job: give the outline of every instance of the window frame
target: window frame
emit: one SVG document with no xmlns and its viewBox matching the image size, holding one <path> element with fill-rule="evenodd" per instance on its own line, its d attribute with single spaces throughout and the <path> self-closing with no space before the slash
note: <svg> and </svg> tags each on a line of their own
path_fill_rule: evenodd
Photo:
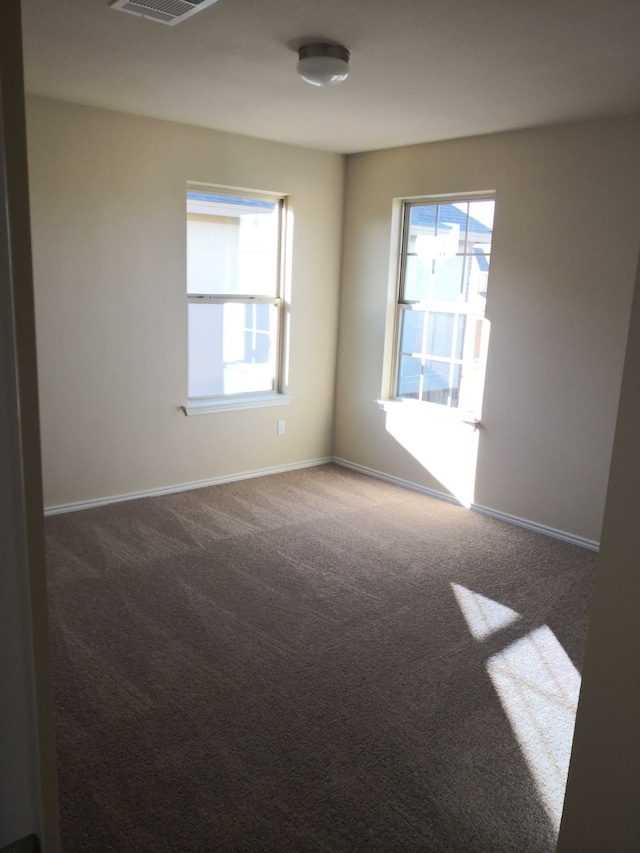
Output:
<svg viewBox="0 0 640 853">
<path fill-rule="evenodd" d="M 186 192 L 200 192 L 232 199 L 244 199 L 273 202 L 277 205 L 278 217 L 277 252 L 275 277 L 276 283 L 274 296 L 246 293 L 215 294 L 187 293 L 187 309 L 190 304 L 206 304 L 273 305 L 276 310 L 277 325 L 276 334 L 276 349 L 274 361 L 274 388 L 269 390 L 238 392 L 231 394 L 189 396 L 187 387 L 187 404 L 181 408 L 186 415 L 205 414 L 220 411 L 238 410 L 288 404 L 291 398 L 283 386 L 285 343 L 285 259 L 287 255 L 288 198 L 285 194 L 247 190 L 240 188 L 191 182 L 187 182 Z M 187 327 L 187 340 L 190 333 Z M 187 372 L 189 366 L 187 353 Z"/>
<path fill-rule="evenodd" d="M 420 399 L 413 399 L 397 396 L 401 355 L 402 320 L 405 311 L 420 310 L 433 313 L 439 313 L 433 310 L 434 301 L 405 299 L 405 291 L 411 211 L 412 207 L 490 201 L 495 203 L 496 197 L 495 191 L 473 192 L 399 199 L 400 205 L 400 231 L 397 246 L 398 257 L 396 267 L 395 302 L 393 322 L 393 345 L 388 400 L 379 401 L 382 408 L 390 404 L 414 407 L 428 414 L 476 425 L 480 424 L 481 399 L 477 409 L 469 410 Z M 441 301 L 437 303 L 440 313 L 454 314 L 454 324 L 457 329 L 460 316 L 472 318 L 479 316 L 477 312 L 463 309 L 467 303 Z M 488 336 L 483 330 L 481 355 L 482 383 L 483 389 L 486 375 Z M 456 365 L 464 366 L 463 358 L 430 356 L 429 360 L 438 361 L 450 364 L 450 374 Z M 469 232 L 469 212 L 467 212 L 465 248 Z M 465 251 L 464 256 L 463 276 L 469 254 Z M 486 307 L 481 319 L 486 323 Z M 452 353 L 455 347 L 455 336 L 452 345 Z M 494 226 L 492 232 L 492 247 L 493 241 Z"/>
</svg>

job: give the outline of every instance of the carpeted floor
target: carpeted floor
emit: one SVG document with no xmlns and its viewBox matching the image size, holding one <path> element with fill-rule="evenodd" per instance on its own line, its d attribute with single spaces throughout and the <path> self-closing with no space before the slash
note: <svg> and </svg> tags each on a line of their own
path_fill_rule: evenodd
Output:
<svg viewBox="0 0 640 853">
<path fill-rule="evenodd" d="M 328 464 L 316 468 L 47 518 L 62 830 L 65 853 L 198 851 L 354 851 L 463 853 L 551 853 L 554 848 L 596 555 L 581 549 Z"/>
</svg>

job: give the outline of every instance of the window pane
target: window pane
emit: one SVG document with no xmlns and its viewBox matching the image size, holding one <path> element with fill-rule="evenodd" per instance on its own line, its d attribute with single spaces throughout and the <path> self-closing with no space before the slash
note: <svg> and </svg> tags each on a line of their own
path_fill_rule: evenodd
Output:
<svg viewBox="0 0 640 853">
<path fill-rule="evenodd" d="M 441 258 L 436 265 L 434 276 L 434 282 L 432 300 L 442 302 L 452 302 L 457 301 L 461 298 L 461 294 L 463 287 L 464 257 L 460 256 L 454 256 L 446 258 Z"/>
<path fill-rule="evenodd" d="M 429 299 L 436 299 L 440 301 L 450 301 L 457 298 L 461 288 L 462 266 L 456 255 L 464 246 L 464 227 L 462 245 L 460 241 L 460 223 L 449 221 L 453 218 L 442 213 L 454 207 L 451 205 L 436 205 L 415 205 L 411 207 L 410 222 L 407 246 L 408 255 L 406 265 L 404 298 L 408 301 L 423 301 Z M 455 211 L 457 219 L 461 216 L 460 211 Z"/>
<path fill-rule="evenodd" d="M 427 360 L 424 367 L 423 390 L 422 399 L 425 401 L 446 405 L 448 401 L 449 391 L 449 381 L 450 363 Z"/>
<path fill-rule="evenodd" d="M 483 383 L 483 367 L 479 361 L 474 362 L 466 362 L 462 365 L 455 367 L 459 372 L 455 405 L 460 408 L 466 411 L 475 411 L 479 410 L 482 397 Z"/>
<path fill-rule="evenodd" d="M 454 358 L 462 360 L 466 345 L 468 351 L 470 348 L 469 344 L 467 341 L 467 329 L 473 330 L 474 326 L 473 321 L 468 321 L 467 315 L 463 314 L 457 316 L 457 325 L 455 345 Z"/>
<path fill-rule="evenodd" d="M 450 243 L 456 246 L 455 251 L 463 252 L 466 238 L 468 202 L 456 202 L 458 203 L 444 204 L 439 205 L 438 218 L 438 234 L 442 236 L 448 235 Z"/>
<path fill-rule="evenodd" d="M 480 200 L 470 202 L 469 207 L 469 216 L 468 239 L 466 251 L 470 253 L 475 251 L 476 246 L 485 253 L 490 253 L 495 205 L 494 200 Z"/>
<path fill-rule="evenodd" d="M 404 301 L 411 302 L 420 302 L 429 299 L 429 287 L 431 279 L 432 264 L 421 257 L 416 255 L 408 255 L 406 259 L 403 297 Z"/>
<path fill-rule="evenodd" d="M 461 365 L 453 365 L 453 380 L 452 384 L 450 406 L 456 409 L 459 405 L 460 397 L 460 390 L 462 374 L 463 369 Z"/>
<path fill-rule="evenodd" d="M 409 230 L 409 241 L 415 240 L 418 235 L 427 236 L 434 236 L 436 232 L 438 204 L 428 204 L 426 205 L 411 205 L 410 209 Z"/>
<path fill-rule="evenodd" d="M 467 276 L 467 289 L 469 301 L 486 297 L 489 271 L 493 222 L 495 204 L 494 200 L 482 200 L 469 203 L 469 230 L 466 251 L 471 256 L 468 261 Z"/>
<path fill-rule="evenodd" d="M 425 315 L 425 311 L 402 310 L 402 318 L 400 350 L 404 353 L 423 353 L 423 335 Z"/>
<path fill-rule="evenodd" d="M 276 201 L 235 198 L 205 193 L 187 192 L 187 292 L 216 295 L 237 294 L 276 296 L 277 292 L 277 264 L 279 244 L 279 220 L 280 206 Z"/>
<path fill-rule="evenodd" d="M 467 256 L 467 261 L 465 274 L 466 280 L 465 292 L 466 296 L 466 301 L 472 303 L 479 299 L 483 300 L 486 298 L 490 263 L 490 255 L 484 253 L 483 247 L 474 247 L 472 256 Z"/>
<path fill-rule="evenodd" d="M 453 335 L 455 314 L 437 313 L 431 312 L 428 316 L 427 343 L 427 354 L 449 358 L 452 356 Z"/>
<path fill-rule="evenodd" d="M 398 355 L 398 396 L 411 396 L 435 404 L 478 412 L 482 394 L 488 325 L 484 319 L 489 271 L 495 202 L 491 199 L 463 199 L 430 203 L 407 203 L 407 230 L 403 250 L 402 278 L 399 309 L 401 313 Z M 419 303 L 420 312 L 412 312 L 403 306 L 408 302 Z"/>
<path fill-rule="evenodd" d="M 467 362 L 471 362 L 480 358 L 482 354 L 482 341 L 485 328 L 485 322 L 484 317 L 468 315 L 470 316 L 460 315 L 459 320 L 460 325 L 458 337 L 456 345 L 456 353 L 455 357 Z"/>
<path fill-rule="evenodd" d="M 404 355 L 400 355 L 397 387 L 397 396 L 404 398 L 419 399 L 420 393 L 420 385 L 422 373 L 422 363 L 420 359 Z"/>
<path fill-rule="evenodd" d="M 277 309 L 275 305 L 267 304 L 226 303 L 220 304 L 211 303 L 195 304 L 191 303 L 188 307 L 189 333 L 189 397 L 200 397 L 271 391 L 275 389 L 275 381 L 277 349 Z"/>
</svg>

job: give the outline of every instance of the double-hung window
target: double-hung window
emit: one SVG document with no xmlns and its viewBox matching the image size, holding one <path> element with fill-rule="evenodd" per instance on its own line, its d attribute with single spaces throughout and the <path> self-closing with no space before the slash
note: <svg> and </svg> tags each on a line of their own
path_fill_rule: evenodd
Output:
<svg viewBox="0 0 640 853">
<path fill-rule="evenodd" d="M 267 404 L 274 402 L 279 393 L 283 302 L 281 290 L 284 198 L 246 192 L 233 193 L 219 188 L 189 185 L 187 189 L 187 289 L 188 311 L 188 413 L 216 406 Z"/>
<path fill-rule="evenodd" d="M 396 336 L 397 342 L 394 397 L 406 400 L 414 400 L 477 417 L 480 413 L 488 339 L 488 326 L 485 313 L 493 224 L 494 200 L 488 197 L 442 199 L 404 202 Z"/>
</svg>

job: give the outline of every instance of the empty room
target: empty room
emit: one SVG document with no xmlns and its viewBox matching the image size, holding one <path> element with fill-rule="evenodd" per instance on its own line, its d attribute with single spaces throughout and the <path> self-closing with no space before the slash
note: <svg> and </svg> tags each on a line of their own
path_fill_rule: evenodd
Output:
<svg viewBox="0 0 640 853">
<path fill-rule="evenodd" d="M 3 648 L 3 682 L 24 702 L 2 712 L 10 758 L 2 772 L 0 844 L 49 851 L 440 851 L 450 853 L 625 853 L 640 842 L 638 712 L 638 408 L 640 319 L 636 296 L 640 242 L 640 7 L 625 0 L 523 5 L 416 2 L 197 0 L 10 0 L 5 33 L 21 24 L 22 40 L 2 37 L 3 121 L 21 143 L 3 148 L 7 206 L 6 377 L 7 528 L 18 531 L 2 590 L 12 644 L 24 634 L 22 670 Z M 12 243 L 21 209 L 28 239 Z"/>
</svg>

